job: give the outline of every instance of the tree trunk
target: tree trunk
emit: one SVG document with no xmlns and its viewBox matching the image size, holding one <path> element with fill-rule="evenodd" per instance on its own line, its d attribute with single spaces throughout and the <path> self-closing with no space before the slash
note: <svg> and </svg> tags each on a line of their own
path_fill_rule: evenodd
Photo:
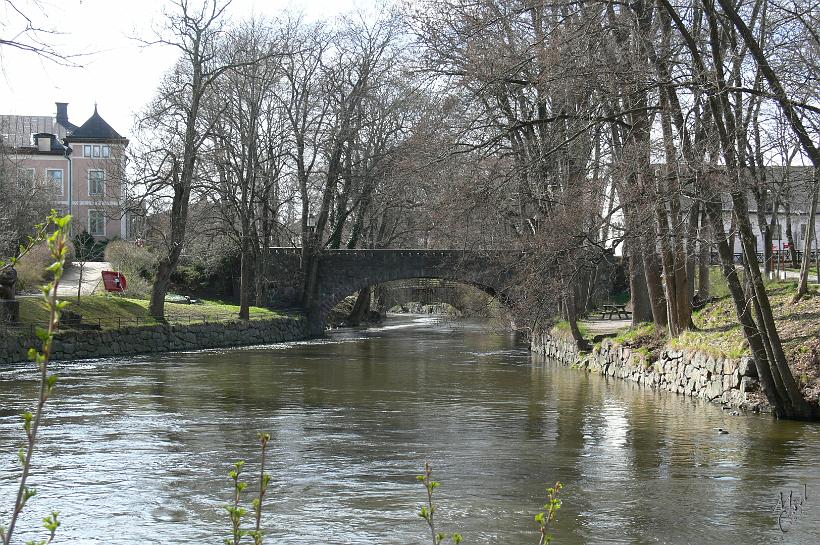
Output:
<svg viewBox="0 0 820 545">
<path fill-rule="evenodd" d="M 242 227 L 243 232 L 241 243 L 240 268 L 240 302 L 239 319 L 244 320 L 249 320 L 249 309 L 252 292 L 254 287 L 253 282 L 254 261 L 252 253 L 252 237 L 246 230 L 250 230 L 248 225 Z"/>
<path fill-rule="evenodd" d="M 169 262 L 167 257 L 159 262 L 155 279 L 152 289 L 149 307 L 149 312 L 152 317 L 159 321 L 165 321 L 164 314 L 165 297 L 170 282 L 170 278 L 173 271 L 172 267 Z"/>
<path fill-rule="evenodd" d="M 371 287 L 366 287 L 359 291 L 356 301 L 347 320 L 348 325 L 353 326 L 359 326 L 366 316 L 370 309 L 371 301 Z"/>
<path fill-rule="evenodd" d="M 814 175 L 814 181 L 810 206 L 808 211 L 806 233 L 803 249 L 803 258 L 801 264 L 797 292 L 794 298 L 795 302 L 808 292 L 808 280 L 811 262 L 811 256 L 812 242 L 815 237 L 815 220 L 817 212 L 818 200 L 818 193 L 820 193 L 820 171 L 815 168 Z M 818 281 L 820 281 L 820 269 L 818 269 Z M 820 248 L 814 248 L 819 254 Z"/>
<path fill-rule="evenodd" d="M 799 263 L 796 245 L 794 239 L 792 230 L 791 213 L 790 206 L 785 206 L 786 228 L 786 238 L 789 245 L 789 251 L 791 263 L 793 268 L 799 268 Z"/>
<path fill-rule="evenodd" d="M 705 209 L 701 217 L 701 224 L 698 244 L 699 248 L 698 269 L 698 299 L 701 301 L 707 301 L 710 297 L 710 277 L 711 255 L 711 244 L 709 243 L 706 231 L 707 223 L 707 215 Z"/>
<path fill-rule="evenodd" d="M 646 281 L 646 287 L 648 292 L 653 321 L 656 326 L 661 329 L 665 329 L 667 325 L 667 309 L 662 280 L 661 279 L 661 266 L 658 259 L 657 253 L 654 248 L 654 244 L 645 244 L 642 252 L 644 273 Z"/>
<path fill-rule="evenodd" d="M 785 417 L 786 411 L 782 399 L 777 391 L 770 367 L 767 352 L 764 347 L 750 308 L 746 300 L 734 262 L 734 256 L 725 236 L 722 221 L 721 205 L 714 201 L 705 203 L 721 262 L 721 267 L 734 303 L 739 321 L 743 329 L 744 335 L 754 356 L 757 371 L 761 386 L 767 398 L 773 406 L 776 415 Z"/>
<path fill-rule="evenodd" d="M 636 327 L 643 323 L 652 321 L 652 312 L 643 265 L 643 259 L 639 247 L 635 244 L 631 244 L 628 249 L 629 282 L 630 288 L 632 307 L 632 327 Z"/>
<path fill-rule="evenodd" d="M 83 276 L 85 265 L 84 260 L 79 262 L 79 278 L 77 294 L 77 301 L 79 302 L 81 299 Z"/>
<path fill-rule="evenodd" d="M 564 300 L 566 312 L 566 318 L 569 323 L 571 333 L 577 348 L 581 350 L 589 350 L 589 343 L 584 338 L 578 325 L 576 294 L 576 284 L 570 276 L 569 282 L 565 282 L 565 298 Z"/>
</svg>

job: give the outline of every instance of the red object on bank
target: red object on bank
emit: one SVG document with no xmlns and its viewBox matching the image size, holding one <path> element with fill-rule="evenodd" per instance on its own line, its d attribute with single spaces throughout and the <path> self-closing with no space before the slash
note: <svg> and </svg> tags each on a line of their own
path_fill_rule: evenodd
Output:
<svg viewBox="0 0 820 545">
<path fill-rule="evenodd" d="M 126 278 L 122 273 L 113 271 L 102 271 L 101 273 L 106 291 L 111 292 L 121 292 L 125 291 L 127 284 Z"/>
</svg>

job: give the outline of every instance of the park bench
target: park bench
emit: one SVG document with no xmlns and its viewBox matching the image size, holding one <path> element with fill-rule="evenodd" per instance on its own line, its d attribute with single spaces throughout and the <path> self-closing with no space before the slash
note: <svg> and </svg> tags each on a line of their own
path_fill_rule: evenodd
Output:
<svg viewBox="0 0 820 545">
<path fill-rule="evenodd" d="M 629 319 L 631 316 L 631 312 L 626 309 L 626 304 L 602 304 L 601 319 L 613 319 L 613 316 L 617 314 L 618 319 Z"/>
</svg>

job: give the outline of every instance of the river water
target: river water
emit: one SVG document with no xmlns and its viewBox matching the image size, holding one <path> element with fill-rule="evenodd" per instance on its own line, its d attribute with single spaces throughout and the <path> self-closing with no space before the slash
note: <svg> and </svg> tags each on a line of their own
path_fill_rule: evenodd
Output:
<svg viewBox="0 0 820 545">
<path fill-rule="evenodd" d="M 556 543 L 761 543 L 820 544 L 820 426 L 776 421 L 764 416 L 733 416 L 719 407 L 564 368 L 530 355 L 516 336 L 493 332 L 477 323 L 438 321 L 429 317 L 392 318 L 384 328 L 333 331 L 327 339 L 283 345 L 54 364 L 61 377 L 45 423 L 31 481 L 38 491 L 26 511 L 18 538 L 33 538 L 31 530 L 52 509 L 63 518 L 56 544 L 220 544 L 230 528 L 224 509 L 232 492 L 228 472 L 233 461 L 245 458 L 249 481 L 258 469 L 257 430 L 272 433 L 268 469 L 274 477 L 265 504 L 266 544 L 418 544 L 431 542 L 424 521 L 415 515 L 426 494 L 415 478 L 428 460 L 442 486 L 436 490 L 438 530 L 462 532 L 466 544 L 522 544 L 539 542 L 533 517 L 545 500 L 545 487 L 560 479 L 566 486 L 555 532 Z M 16 452 L 23 439 L 17 416 L 35 394 L 36 378 L 28 364 L 0 370 L 0 520 L 7 522 L 17 475 Z M 803 501 L 795 514 L 788 510 L 790 490 L 794 506 Z M 251 483 L 245 498 L 247 505 L 256 486 Z M 777 504 L 785 493 L 785 509 Z"/>
</svg>

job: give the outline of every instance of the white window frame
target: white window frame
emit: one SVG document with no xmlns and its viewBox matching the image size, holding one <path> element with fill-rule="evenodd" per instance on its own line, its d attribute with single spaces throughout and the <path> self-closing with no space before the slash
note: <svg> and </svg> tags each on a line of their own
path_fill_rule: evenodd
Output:
<svg viewBox="0 0 820 545">
<path fill-rule="evenodd" d="M 65 178 L 63 169 L 46 169 L 46 179 L 47 189 L 50 191 L 54 191 L 54 195 L 63 196 L 65 193 Z M 55 183 L 55 179 L 50 174 L 54 172 L 60 172 L 60 181 L 59 192 L 56 191 L 57 187 Z"/>
<path fill-rule="evenodd" d="M 94 236 L 99 236 L 106 237 L 107 219 L 103 210 L 90 209 L 88 212 L 88 218 L 87 222 L 88 226 L 88 233 Z M 92 218 L 95 214 L 99 214 L 101 218 L 102 224 L 102 233 L 95 233 L 92 229 Z"/>
<path fill-rule="evenodd" d="M 95 157 L 99 158 L 100 156 L 100 146 L 98 145 L 93 145 L 93 157 Z"/>
<path fill-rule="evenodd" d="M 89 169 L 87 177 L 88 179 L 88 193 L 89 197 L 98 196 L 103 196 L 105 193 L 106 178 L 104 169 Z M 100 180 L 96 180 L 101 186 L 101 191 L 97 192 L 92 192 L 92 173 L 97 172 L 103 174 Z"/>
<path fill-rule="evenodd" d="M 104 146 L 101 146 L 101 154 L 102 158 L 110 158 L 110 146 L 106 145 L 102 145 Z"/>
<path fill-rule="evenodd" d="M 86 157 L 91 157 L 92 151 L 92 146 L 88 144 L 84 145 L 83 146 L 83 156 Z"/>
</svg>

